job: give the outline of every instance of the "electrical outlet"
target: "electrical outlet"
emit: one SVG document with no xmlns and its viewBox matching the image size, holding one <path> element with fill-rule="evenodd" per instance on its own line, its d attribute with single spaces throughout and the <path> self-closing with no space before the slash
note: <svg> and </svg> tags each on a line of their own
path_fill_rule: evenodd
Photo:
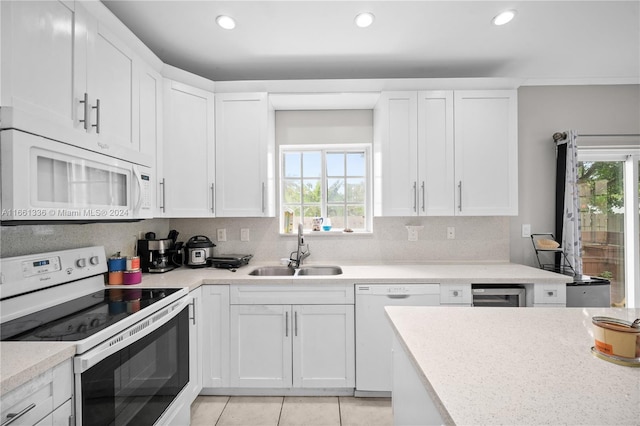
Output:
<svg viewBox="0 0 640 426">
<path fill-rule="evenodd" d="M 531 235 L 531 225 L 529 224 L 523 224 L 522 227 L 522 238 L 529 238 Z"/>
<path fill-rule="evenodd" d="M 247 242 L 250 241 L 250 232 L 249 228 L 242 228 L 241 231 L 241 241 Z"/>
<path fill-rule="evenodd" d="M 217 241 L 222 242 L 223 242 L 227 241 L 226 230 L 227 229 L 223 228 L 221 229 L 217 229 Z"/>
<path fill-rule="evenodd" d="M 415 226 L 407 225 L 406 228 L 408 232 L 408 241 L 418 241 L 418 231 L 422 230 L 425 227 L 421 226 Z"/>
<path fill-rule="evenodd" d="M 447 227 L 447 239 L 451 239 L 451 240 L 455 239 L 455 227 Z"/>
</svg>

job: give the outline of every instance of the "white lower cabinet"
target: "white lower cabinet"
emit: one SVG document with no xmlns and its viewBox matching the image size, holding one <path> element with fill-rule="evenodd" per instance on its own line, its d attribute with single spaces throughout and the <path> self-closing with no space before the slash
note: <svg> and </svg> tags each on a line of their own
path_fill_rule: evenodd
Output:
<svg viewBox="0 0 640 426">
<path fill-rule="evenodd" d="M 203 393 L 209 393 L 206 388 L 223 388 L 229 386 L 229 285 L 203 285 L 202 290 L 202 303 L 200 304 L 202 315 L 203 342 L 202 347 L 202 377 Z"/>
<path fill-rule="evenodd" d="M 355 381 L 354 320 L 354 305 L 232 305 L 230 310 L 231 334 L 230 367 L 231 387 L 291 388 L 345 388 L 354 387 Z"/>
<path fill-rule="evenodd" d="M 71 359 L 69 359 L 38 376 L 15 389 L 3 395 L 0 401 L 1 411 L 0 421 L 4 424 L 8 424 L 13 417 L 12 425 L 64 425 L 73 424 L 71 399 L 73 395 L 73 376 Z"/>
<path fill-rule="evenodd" d="M 238 388 L 300 388 L 304 389 L 351 388 L 355 387 L 355 345 L 353 289 L 350 296 L 345 297 L 347 286 L 298 286 L 270 286 L 280 297 L 280 304 L 260 302 L 265 290 L 260 286 L 232 286 L 231 293 L 230 320 L 230 386 Z M 308 304 L 309 296 L 320 293 L 325 294 L 326 304 Z M 239 299 L 251 302 L 241 304 L 232 304 Z M 295 304 L 296 300 L 304 303 Z"/>
<path fill-rule="evenodd" d="M 194 400 L 200 392 L 202 388 L 202 369 L 203 364 L 202 349 L 203 340 L 202 335 L 203 330 L 202 323 L 202 303 L 201 288 L 197 288 L 189 293 L 191 300 L 189 310 L 189 376 L 188 391 L 191 396 L 190 399 Z"/>
<path fill-rule="evenodd" d="M 533 286 L 533 307 L 566 307 L 566 284 L 537 284 Z"/>
</svg>

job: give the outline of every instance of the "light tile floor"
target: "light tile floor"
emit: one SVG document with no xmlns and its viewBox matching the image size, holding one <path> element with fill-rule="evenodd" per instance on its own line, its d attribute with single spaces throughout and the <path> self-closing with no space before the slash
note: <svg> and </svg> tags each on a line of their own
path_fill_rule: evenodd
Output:
<svg viewBox="0 0 640 426">
<path fill-rule="evenodd" d="M 385 426 L 393 424 L 390 398 L 321 397 L 284 397 L 222 396 L 199 396 L 191 406 L 191 426 L 291 426 L 295 425 L 342 426 L 354 426 L 358 425 L 377 426 Z"/>
</svg>

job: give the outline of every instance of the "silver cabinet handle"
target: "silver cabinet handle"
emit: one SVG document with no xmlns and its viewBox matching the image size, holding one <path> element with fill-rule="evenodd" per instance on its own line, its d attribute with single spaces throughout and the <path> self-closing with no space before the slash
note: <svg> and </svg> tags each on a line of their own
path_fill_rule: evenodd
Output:
<svg viewBox="0 0 640 426">
<path fill-rule="evenodd" d="M 96 124 L 94 124 L 91 126 L 96 128 L 96 133 L 100 134 L 100 99 L 96 99 L 96 105 L 91 107 L 96 110 Z"/>
<path fill-rule="evenodd" d="M 165 213 L 166 210 L 165 209 L 166 204 L 165 199 L 165 187 L 166 189 L 165 182 L 165 178 L 163 178 L 160 183 L 161 187 L 162 187 L 161 196 L 161 203 L 162 203 L 160 207 L 162 211 L 162 213 Z"/>
<path fill-rule="evenodd" d="M 262 213 L 266 212 L 265 211 L 265 184 L 266 183 L 262 182 L 261 192 L 262 202 Z"/>
<path fill-rule="evenodd" d="M 88 93 L 85 92 L 82 100 L 78 101 L 83 105 L 83 119 L 78 121 L 83 124 L 83 128 L 84 126 L 85 131 L 88 130 L 88 126 L 89 124 L 88 120 L 89 112 L 90 107 L 88 99 Z"/>
<path fill-rule="evenodd" d="M 196 325 L 196 301 L 194 298 L 190 304 L 192 307 L 193 317 L 191 318 L 193 326 L 194 325 Z"/>
<path fill-rule="evenodd" d="M 297 311 L 294 311 L 294 336 L 298 337 L 298 324 L 297 315 Z"/>
<path fill-rule="evenodd" d="M 215 182 L 211 184 L 211 197 L 212 195 L 211 211 L 214 215 L 215 214 Z"/>
<path fill-rule="evenodd" d="M 416 212 L 417 212 L 417 182 L 414 181 L 413 186 L 413 200 L 414 202 L 413 207 L 413 211 Z"/>
<path fill-rule="evenodd" d="M 30 405 L 24 408 L 24 409 L 17 413 L 8 413 L 6 416 L 7 420 L 0 425 L 2 426 L 6 426 L 12 423 L 17 420 L 31 410 L 36 407 L 36 403 L 31 403 Z"/>
<path fill-rule="evenodd" d="M 459 181 L 458 187 L 459 195 L 459 201 L 458 208 L 461 213 L 462 209 L 462 181 Z"/>
<path fill-rule="evenodd" d="M 285 313 L 285 337 L 288 337 L 288 333 L 289 323 L 288 325 L 289 319 L 289 315 L 287 310 Z"/>
<path fill-rule="evenodd" d="M 426 201 L 425 196 L 425 183 L 424 180 L 421 184 L 422 198 L 422 212 L 425 212 L 425 205 Z"/>
</svg>

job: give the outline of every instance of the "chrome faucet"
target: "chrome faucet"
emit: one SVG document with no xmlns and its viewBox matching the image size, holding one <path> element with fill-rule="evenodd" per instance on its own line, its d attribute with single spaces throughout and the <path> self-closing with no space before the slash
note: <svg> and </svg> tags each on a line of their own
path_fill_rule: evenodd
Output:
<svg viewBox="0 0 640 426">
<path fill-rule="evenodd" d="M 298 227 L 297 244 L 297 251 L 291 252 L 288 266 L 295 269 L 299 268 L 305 258 L 310 256 L 309 244 L 306 244 L 306 251 L 304 250 L 305 244 L 304 245 L 303 224 L 299 223 Z"/>
</svg>

